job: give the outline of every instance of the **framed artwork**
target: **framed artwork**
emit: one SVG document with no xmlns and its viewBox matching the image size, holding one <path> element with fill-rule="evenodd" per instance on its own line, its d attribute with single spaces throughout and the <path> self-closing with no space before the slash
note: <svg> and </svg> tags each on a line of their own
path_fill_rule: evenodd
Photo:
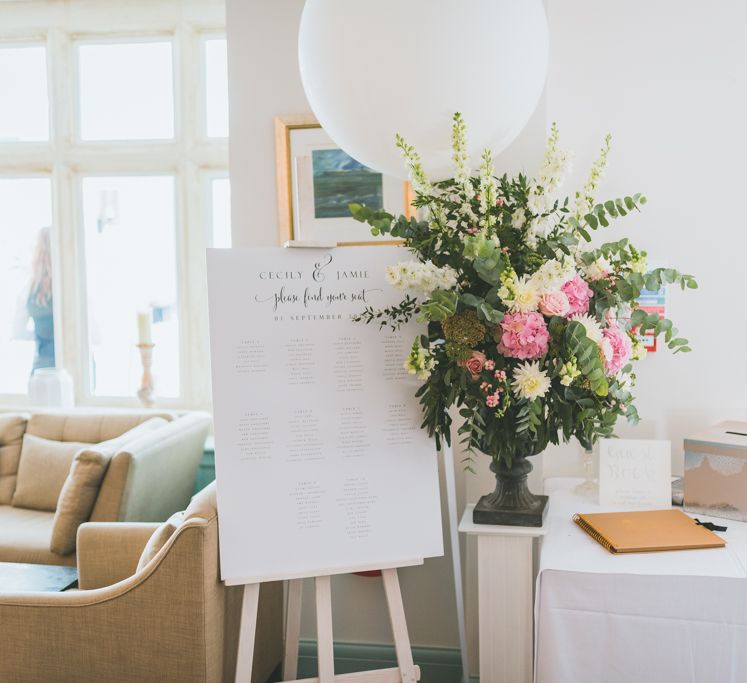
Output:
<svg viewBox="0 0 747 683">
<path fill-rule="evenodd" d="M 384 209 L 395 215 L 403 213 L 410 215 L 413 196 L 410 183 L 386 176 L 363 165 L 348 155 L 335 144 L 312 115 L 278 117 L 275 120 L 276 170 L 280 241 L 293 240 L 331 242 L 343 246 L 371 244 L 401 244 L 399 240 L 372 236 L 368 225 L 354 221 L 347 206 L 351 203 L 360 203 L 375 209 Z"/>
</svg>

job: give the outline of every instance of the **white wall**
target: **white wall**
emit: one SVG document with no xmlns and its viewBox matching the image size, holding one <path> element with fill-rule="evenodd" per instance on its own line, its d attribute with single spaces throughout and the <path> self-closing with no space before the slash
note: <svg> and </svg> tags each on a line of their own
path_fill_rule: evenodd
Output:
<svg viewBox="0 0 747 683">
<path fill-rule="evenodd" d="M 739 204 L 745 184 L 747 105 L 747 45 L 743 38 L 747 5 L 737 0 L 725 0 L 709 6 L 694 0 L 633 0 L 601 3 L 596 0 L 549 0 L 551 63 L 545 101 L 523 135 L 497 162 L 498 170 L 535 169 L 541 157 L 546 118 L 559 121 L 564 142 L 577 152 L 577 168 L 568 190 L 579 187 L 606 131 L 614 133 L 614 149 L 601 195 L 617 196 L 642 191 L 650 198 L 642 215 L 627 219 L 605 233 L 604 239 L 619 239 L 624 233 L 649 252 L 651 260 L 697 274 L 702 288 L 696 292 L 671 291 L 668 312 L 695 349 L 691 355 L 655 353 L 639 366 L 638 408 L 645 421 L 636 431 L 621 425 L 621 434 L 672 439 L 676 468 L 681 468 L 681 440 L 687 432 L 725 418 L 747 419 L 745 395 L 747 368 L 740 352 L 747 334 L 747 319 L 740 306 L 745 291 L 746 220 Z M 303 0 L 272 2 L 227 0 L 231 102 L 231 168 L 233 193 L 233 238 L 236 246 L 277 244 L 274 162 L 273 116 L 309 111 L 298 74 L 296 40 Z M 413 643 L 457 647 L 449 560 L 445 557 L 403 572 L 403 587 Z M 334 584 L 336 638 L 349 641 L 391 642 L 379 582 L 355 577 L 339 577 Z M 573 444 L 544 453 L 545 476 L 579 473 L 580 448 Z M 486 462 L 477 478 L 458 474 L 461 502 L 474 500 L 491 486 Z M 466 558 L 469 627 L 476 634 L 475 558 L 471 546 Z M 304 637 L 313 637 L 312 608 L 307 601 Z"/>
<path fill-rule="evenodd" d="M 595 0 L 553 0 L 549 5 L 551 60 L 547 94 L 549 115 L 559 122 L 564 140 L 579 153 L 573 187 L 581 182 L 605 132 L 610 131 L 614 138 L 608 174 L 600 195 L 612 197 L 641 191 L 650 199 L 640 216 L 628 217 L 604 234 L 605 241 L 627 236 L 649 252 L 650 261 L 673 266 L 698 276 L 700 290 L 683 292 L 670 288 L 667 313 L 690 341 L 694 352 L 675 356 L 666 351 L 653 353 L 638 367 L 638 409 L 645 422 L 634 431 L 622 424 L 620 434 L 672 439 L 675 471 L 682 471 L 682 438 L 688 433 L 723 419 L 747 419 L 747 365 L 743 359 L 747 322 L 741 302 L 747 292 L 745 258 L 747 251 L 747 218 L 741 204 L 747 179 L 747 40 L 747 4 L 740 0 L 703 3 L 692 0 L 630 0 L 623 2 L 599 2 Z M 566 472 L 578 467 L 578 448 L 544 454 L 545 476 Z"/>
<path fill-rule="evenodd" d="M 228 40 L 230 115 L 230 157 L 232 192 L 232 234 L 234 246 L 274 246 L 278 244 L 275 174 L 274 117 L 285 114 L 305 113 L 310 111 L 300 80 L 297 49 L 298 27 L 304 0 L 227 0 L 226 15 Z"/>
</svg>

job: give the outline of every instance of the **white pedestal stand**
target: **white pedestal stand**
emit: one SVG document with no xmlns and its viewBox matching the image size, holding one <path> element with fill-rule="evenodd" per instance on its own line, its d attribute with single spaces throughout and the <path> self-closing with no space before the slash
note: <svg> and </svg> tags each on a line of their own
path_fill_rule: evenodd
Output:
<svg viewBox="0 0 747 683">
<path fill-rule="evenodd" d="M 533 683 L 533 539 L 545 535 L 547 527 L 520 527 L 474 524 L 472 520 L 474 505 L 468 505 L 458 528 L 463 533 L 476 536 L 478 545 L 479 648 L 480 680 L 491 683 Z"/>
</svg>

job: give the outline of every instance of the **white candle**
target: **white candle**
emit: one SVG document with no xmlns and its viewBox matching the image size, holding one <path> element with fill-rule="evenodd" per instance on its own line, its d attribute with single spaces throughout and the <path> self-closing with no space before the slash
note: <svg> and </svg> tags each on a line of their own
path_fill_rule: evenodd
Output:
<svg viewBox="0 0 747 683">
<path fill-rule="evenodd" d="M 137 314 L 139 344 L 152 344 L 151 325 L 152 314 L 150 310 L 146 311 L 142 311 Z"/>
</svg>

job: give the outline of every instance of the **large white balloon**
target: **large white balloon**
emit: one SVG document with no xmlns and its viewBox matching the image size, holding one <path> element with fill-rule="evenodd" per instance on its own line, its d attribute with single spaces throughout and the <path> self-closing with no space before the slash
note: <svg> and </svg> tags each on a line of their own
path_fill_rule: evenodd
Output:
<svg viewBox="0 0 747 683">
<path fill-rule="evenodd" d="M 398 178 L 406 175 L 399 152 L 393 144 L 397 131 L 420 151 L 426 171 L 434 180 L 451 176 L 450 129 L 452 115 L 459 110 L 464 116 L 468 129 L 469 150 L 474 159 L 488 146 L 497 154 L 507 147 L 524 127 L 536 106 L 544 85 L 548 49 L 547 24 L 542 0 L 306 0 L 299 35 L 300 70 L 307 97 L 320 123 L 336 143 L 359 162 Z"/>
</svg>

